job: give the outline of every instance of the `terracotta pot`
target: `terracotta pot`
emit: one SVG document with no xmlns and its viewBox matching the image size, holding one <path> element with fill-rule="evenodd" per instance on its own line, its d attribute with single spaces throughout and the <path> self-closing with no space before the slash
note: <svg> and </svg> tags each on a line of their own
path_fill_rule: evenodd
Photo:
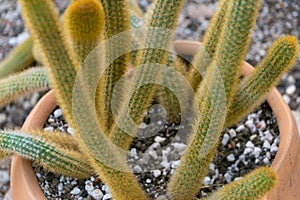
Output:
<svg viewBox="0 0 300 200">
<path fill-rule="evenodd" d="M 274 112 L 279 125 L 280 135 L 280 143 L 278 151 L 271 166 L 279 175 L 279 179 L 277 187 L 270 191 L 264 199 L 267 200 L 299 200 L 300 192 L 299 188 L 300 182 L 300 152 L 300 139 L 294 118 L 289 108 L 286 104 L 277 90 L 273 89 L 266 98 L 268 102 Z M 12 161 L 11 176 L 11 188 L 13 200 L 29 200 L 38 199 L 36 200 L 46 199 L 43 194 L 39 186 L 30 161 L 24 159 L 18 156 L 15 156 Z M 56 103 L 53 90 L 44 96 L 38 103 L 27 118 L 21 130 L 28 130 L 42 127 L 50 114 L 54 110 Z M 176 41 L 174 44 L 175 49 L 179 54 L 190 55 L 194 55 L 201 43 L 189 41 Z M 245 62 L 242 72 L 243 75 L 247 75 L 254 70 L 249 64 Z"/>
</svg>

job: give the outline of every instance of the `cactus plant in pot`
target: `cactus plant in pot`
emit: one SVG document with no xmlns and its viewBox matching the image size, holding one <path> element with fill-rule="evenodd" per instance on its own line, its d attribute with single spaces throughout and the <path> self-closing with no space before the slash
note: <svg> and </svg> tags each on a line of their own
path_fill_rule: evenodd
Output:
<svg viewBox="0 0 300 200">
<path fill-rule="evenodd" d="M 249 34 L 258 13 L 260 1 L 240 0 L 220 1 L 219 8 L 204 38 L 201 49 L 196 43 L 175 43 L 174 47 L 178 54 L 195 55 L 191 66 L 187 69 L 171 55 L 172 33 L 176 26 L 176 21 L 184 2 L 179 0 L 165 1 L 157 1 L 147 20 L 145 29 L 130 30 L 130 20 L 125 0 L 116 1 L 78 0 L 71 3 L 64 16 L 64 27 L 61 23 L 52 2 L 48 0 L 20 0 L 23 16 L 38 51 L 40 59 L 45 68 L 34 68 L 6 78 L 1 83 L 6 90 L 1 95 L 4 103 L 23 93 L 49 86 L 54 90 L 44 98 L 50 102 L 38 104 L 21 131 L 1 131 L 0 147 L 4 155 L 15 153 L 35 161 L 49 170 L 60 174 L 82 178 L 95 174 L 109 187 L 114 199 L 147 199 L 147 195 L 140 186 L 126 163 L 125 154 L 137 133 L 137 127 L 132 125 L 141 123 L 144 113 L 151 105 L 155 96 L 169 112 L 178 110 L 178 103 L 174 98 L 178 97 L 182 114 L 191 103 L 193 116 L 187 148 L 181 159 L 181 163 L 170 180 L 167 193 L 168 199 L 193 199 L 199 190 L 211 159 L 214 154 L 223 129 L 234 123 L 261 103 L 268 92 L 279 80 L 281 75 L 294 64 L 298 53 L 298 43 L 295 37 L 288 36 L 278 39 L 269 50 L 267 56 L 247 78 L 240 80 L 240 74 L 250 70 L 246 67 L 242 68 L 244 57 L 250 40 Z M 283 143 L 291 142 L 289 147 L 282 147 L 271 168 L 263 167 L 256 169 L 244 178 L 226 185 L 211 195 L 208 199 L 254 199 L 261 198 L 277 185 L 267 198 L 282 198 L 280 191 L 295 191 L 295 199 L 299 197 L 295 188 L 299 179 L 294 178 L 299 140 L 293 119 L 279 95 L 274 90 L 268 99 L 280 124 L 284 117 L 291 120 L 282 126 L 288 129 L 286 140 L 281 138 Z M 74 131 L 74 136 L 58 133 L 50 134 L 39 129 L 42 125 L 37 123 L 42 113 L 50 114 L 55 105 L 54 95 L 65 116 L 67 121 Z M 28 161 L 16 157 L 13 164 L 13 173 L 20 179 L 26 178 L 27 174 L 21 174 L 15 170 L 20 166 L 28 168 Z M 14 179 L 12 183 L 13 198 L 18 198 L 17 194 L 30 186 L 20 185 L 20 189 L 15 183 L 19 182 Z M 285 178 L 277 174 L 285 170 L 284 165 L 291 165 L 289 177 Z M 20 197 L 31 199 L 40 191 L 36 193 L 28 193 Z M 50 103 L 46 111 L 39 111 L 38 107 Z M 275 109 L 279 106 L 285 111 L 281 116 Z M 136 41 L 133 36 L 142 35 L 142 41 Z M 175 95 L 165 88 L 172 89 L 182 96 Z M 172 66 L 183 74 L 178 77 Z M 126 73 L 128 66 L 131 66 L 131 73 Z M 285 128 L 279 128 L 282 134 Z M 158 83 L 165 86 L 159 88 Z M 291 179 L 293 184 L 287 184 Z"/>
</svg>

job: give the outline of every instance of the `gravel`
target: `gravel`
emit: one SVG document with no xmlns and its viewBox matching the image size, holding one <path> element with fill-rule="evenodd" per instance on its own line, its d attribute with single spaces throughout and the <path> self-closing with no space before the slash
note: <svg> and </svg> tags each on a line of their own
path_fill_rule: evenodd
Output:
<svg viewBox="0 0 300 200">
<path fill-rule="evenodd" d="M 266 53 L 267 49 L 275 39 L 283 35 L 288 34 L 294 35 L 299 38 L 300 32 L 300 6 L 298 0 L 264 0 L 260 14 L 255 29 L 253 30 L 252 41 L 246 59 L 249 63 L 255 66 L 263 57 Z M 15 0 L 8 1 L 4 0 L 0 0 L 0 60 L 7 56 L 14 46 L 18 44 L 28 36 L 28 31 L 24 28 L 20 13 L 20 9 Z M 178 39 L 189 39 L 198 40 L 202 37 L 204 32 L 208 25 L 208 21 L 216 7 L 216 0 L 188 0 L 180 18 L 180 24 L 177 36 Z M 41 94 L 33 94 L 19 99 L 5 107 L 0 107 L 0 128 L 10 129 L 20 127 L 34 104 L 39 99 Z M 298 61 L 296 66 L 284 76 L 278 87 L 279 90 L 282 94 L 284 99 L 293 110 L 298 110 L 300 103 L 300 66 Z M 263 141 L 263 149 L 247 147 L 243 151 L 245 155 L 254 155 L 254 158 L 261 154 L 264 150 L 269 148 L 272 153 L 276 152 L 276 148 L 273 144 L 279 141 L 274 136 L 273 143 L 268 140 Z M 242 125 L 234 129 L 230 129 L 227 134 L 231 138 L 235 138 L 242 131 L 249 128 L 252 133 L 253 128 Z M 9 175 L 9 159 L 5 159 L 0 165 L 0 170 Z M 9 183 L 2 184 L 0 179 L 0 199 L 2 199 L 9 187 Z M 59 1 L 57 0 L 61 13 L 67 5 L 69 1 L 63 0 Z M 162 167 L 167 168 L 169 164 L 167 159 L 163 158 L 161 162 Z M 140 5 L 146 9 L 149 3 L 147 0 L 141 0 Z M 250 141 L 257 140 L 260 135 L 251 134 Z M 227 145 L 231 143 L 226 141 L 228 136 L 222 138 L 222 144 Z M 155 144 L 163 144 L 162 138 L 156 138 Z M 102 199 L 109 199 L 109 193 L 104 192 Z M 270 159 L 266 156 L 263 160 L 264 163 L 269 163 Z M 174 126 L 170 128 L 170 133 L 179 127 Z M 230 174 L 226 174 L 226 179 L 230 180 Z M 72 133 L 71 127 L 66 131 Z M 161 171 L 162 176 L 168 172 Z M 270 135 L 264 137 L 271 139 Z M 93 184 L 96 179 L 92 179 Z M 154 170 L 150 173 L 154 174 Z M 8 177 L 4 174 L 3 177 Z M 174 168 L 176 164 L 173 163 Z M 211 177 L 210 180 L 215 177 Z"/>
</svg>

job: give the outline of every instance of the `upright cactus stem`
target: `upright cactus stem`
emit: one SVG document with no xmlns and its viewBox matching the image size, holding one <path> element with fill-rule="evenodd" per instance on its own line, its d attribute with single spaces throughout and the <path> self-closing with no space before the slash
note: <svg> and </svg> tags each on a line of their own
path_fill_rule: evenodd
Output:
<svg viewBox="0 0 300 200">
<path fill-rule="evenodd" d="M 102 76 L 100 80 L 97 88 L 96 97 L 96 104 L 98 115 L 99 121 L 102 127 L 107 135 L 114 121 L 114 117 L 112 111 L 111 104 L 113 91 L 115 87 L 118 80 L 125 74 L 127 66 L 129 62 L 129 54 L 124 54 L 116 59 L 111 63 L 107 63 L 109 65 Z M 130 18 L 128 9 L 127 4 L 127 0 L 101 0 L 104 9 L 105 15 L 105 39 L 108 39 L 122 32 L 130 30 Z M 116 42 L 112 42 L 106 45 L 107 61 L 116 56 L 123 49 L 131 45 L 130 38 L 123 37 Z"/>
<path fill-rule="evenodd" d="M 76 75 L 76 71 L 80 65 L 77 61 L 76 54 L 66 40 L 59 17 L 54 4 L 51 0 L 19 0 L 22 10 L 22 15 L 26 24 L 29 29 L 35 44 L 40 50 L 45 61 L 45 65 L 48 70 L 49 79 L 51 80 L 52 87 L 54 88 L 57 99 L 64 112 L 66 118 L 73 128 L 74 124 L 72 116 L 72 92 Z"/>
<path fill-rule="evenodd" d="M 297 59 L 299 52 L 299 45 L 296 37 L 290 36 L 285 36 L 280 38 L 274 42 L 268 51 L 266 56 L 256 68 L 255 72 L 248 76 L 242 81 L 238 92 L 235 96 L 230 111 L 227 115 L 226 125 L 227 127 L 234 124 L 240 119 L 250 112 L 260 104 L 264 99 L 266 95 L 274 85 L 277 85 L 282 75 L 292 67 L 295 63 Z"/>
<path fill-rule="evenodd" d="M 221 34 L 223 30 L 224 25 L 226 21 L 225 17 L 228 12 L 228 5 L 230 1 L 228 0 L 220 0 L 218 3 L 218 8 L 215 14 L 211 20 L 208 28 L 205 33 L 204 37 L 202 41 L 201 49 L 194 57 L 192 65 L 188 73 L 187 77 L 192 87 L 196 90 L 203 77 L 202 76 L 206 70 L 207 67 L 214 57 L 216 52 L 217 46 L 220 40 Z"/>
<path fill-rule="evenodd" d="M 100 41 L 102 32 L 104 27 L 104 12 L 102 6 L 100 2 L 96 0 L 80 0 L 71 3 L 68 7 L 64 15 L 64 27 L 71 41 L 73 47 L 77 53 L 80 62 L 83 62 L 86 57 L 90 52 L 91 50 L 95 48 Z"/>
<path fill-rule="evenodd" d="M 241 200 L 250 200 L 259 199 L 263 197 L 266 193 L 276 185 L 277 181 L 277 176 L 273 170 L 264 166 L 253 171 L 249 174 L 242 178 L 236 181 L 230 183 L 224 186 L 209 197 L 202 200 L 227 200 L 232 199 L 232 200 L 236 199 Z"/>
<path fill-rule="evenodd" d="M 144 49 L 138 52 L 137 61 L 136 60 L 137 66 L 141 66 L 139 72 L 127 88 L 127 95 L 132 95 L 127 106 L 124 102 L 120 107 L 120 113 L 117 117 L 118 122 L 128 127 L 128 121 L 123 117 L 128 115 L 127 110 L 133 121 L 137 124 L 141 123 L 143 118 L 143 114 L 150 106 L 153 100 L 155 93 L 155 88 L 154 84 L 146 84 L 157 80 L 159 75 L 153 66 L 153 64 L 166 64 L 169 56 L 169 52 L 164 50 L 150 48 L 148 49 Z M 150 28 L 159 28 L 169 30 L 175 30 L 177 23 L 177 19 L 182 8 L 184 0 L 168 0 L 166 1 L 157 1 L 149 24 Z M 132 135 L 137 134 L 137 130 L 132 130 L 134 133 L 126 133 L 116 124 L 114 124 L 111 130 L 110 139 L 116 144 L 125 149 L 128 149 L 133 139 Z M 152 43 L 159 44 L 164 48 L 169 48 L 173 37 L 172 35 L 157 34 L 157 31 L 150 29 L 152 30 L 147 30 L 143 39 L 144 42 L 143 47 L 149 47 Z M 142 86 L 136 90 L 133 91 L 136 86 Z"/>
<path fill-rule="evenodd" d="M 10 74 L 11 73 L 20 71 L 25 69 L 29 67 L 33 64 L 34 60 L 33 54 L 32 52 L 33 46 L 33 42 L 32 38 L 28 38 L 11 52 L 10 53 L 8 57 L 0 63 L 0 78 L 4 77 Z"/>
</svg>

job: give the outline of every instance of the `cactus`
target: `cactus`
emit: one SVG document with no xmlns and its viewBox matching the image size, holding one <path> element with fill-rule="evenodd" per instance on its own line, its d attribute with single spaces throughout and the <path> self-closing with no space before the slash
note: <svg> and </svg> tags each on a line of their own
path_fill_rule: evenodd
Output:
<svg viewBox="0 0 300 200">
<path fill-rule="evenodd" d="M 90 176 L 92 171 L 87 162 L 85 162 L 84 155 L 66 147 L 62 148 L 46 140 L 46 138 L 35 138 L 25 133 L 16 132 L 12 132 L 0 131 L 0 139 L 1 143 L 0 147 L 2 151 L 9 153 L 13 151 L 14 152 L 24 157 L 29 159 L 34 160 L 40 165 L 44 167 L 50 171 L 69 176 L 80 178 L 84 178 Z"/>
<path fill-rule="evenodd" d="M 32 49 L 33 43 L 32 38 L 28 38 L 22 43 L 13 50 L 5 60 L 0 63 L 0 78 L 2 78 L 8 75 L 13 72 L 17 72 L 25 69 L 29 67 L 33 64 L 34 60 L 32 53 Z"/>
<path fill-rule="evenodd" d="M 96 0 L 83 0 L 81 1 L 76 1 L 71 3 L 68 7 L 64 14 L 64 27 L 66 30 L 68 37 L 71 40 L 73 48 L 76 52 L 79 58 L 79 62 L 83 62 L 86 57 L 91 51 L 91 50 L 95 48 L 100 41 L 102 32 L 104 25 L 104 15 L 102 6 L 100 2 Z"/>
<path fill-rule="evenodd" d="M 240 71 L 250 39 L 249 34 L 256 19 L 260 4 L 260 0 L 221 0 L 217 11 L 203 39 L 203 48 L 198 50 L 191 65 L 178 56 L 176 57 L 169 51 L 180 11 L 183 5 L 184 0 L 158 0 L 144 17 L 133 0 L 73 0 L 67 9 L 62 24 L 51 0 L 19 0 L 24 20 L 32 36 L 13 51 L 9 57 L 0 65 L 0 77 L 2 69 L 5 75 L 28 65 L 33 53 L 45 68 L 39 67 L 29 69 L 0 79 L 0 104 L 3 105 L 24 94 L 49 88 L 53 88 L 59 104 L 64 113 L 66 120 L 74 130 L 74 136 L 65 135 L 60 132 L 49 133 L 37 130 L 25 131 L 0 131 L 0 157 L 17 154 L 35 161 L 50 171 L 79 178 L 83 178 L 93 174 L 98 175 L 104 183 L 108 185 L 114 199 L 123 200 L 132 199 L 143 200 L 148 199 L 126 162 L 126 152 L 137 133 L 137 124 L 142 122 L 144 113 L 152 105 L 154 97 L 166 108 L 170 122 L 175 120 L 176 114 L 191 109 L 196 115 L 191 128 L 187 126 L 186 131 L 190 134 L 189 145 L 181 159 L 179 166 L 170 180 L 166 193 L 171 200 L 186 200 L 193 199 L 201 188 L 202 179 L 208 171 L 208 167 L 218 145 L 220 136 L 224 128 L 234 123 L 261 103 L 269 89 L 277 84 L 282 74 L 288 70 L 295 63 L 299 50 L 298 42 L 295 37 L 288 36 L 278 39 L 269 50 L 266 56 L 250 76 L 240 80 Z M 220 199 L 255 199 L 260 198 L 276 185 L 277 176 L 271 168 L 262 167 L 252 172 L 244 178 L 224 186 L 205 199 L 209 200 Z M 103 39 L 107 40 L 124 31 L 134 30 L 146 26 L 146 32 L 134 32 L 114 43 L 105 43 L 102 60 L 92 53 L 88 55 Z M 96 97 L 91 90 L 93 86 L 88 82 L 93 82 L 97 74 L 96 70 L 106 64 L 123 50 L 127 50 L 127 46 L 140 49 L 122 55 L 110 64 L 95 87 Z M 113 90 L 118 89 L 117 104 L 112 108 Z M 128 77 L 125 73 L 129 66 L 134 70 Z M 118 81 L 123 81 L 120 88 L 116 88 Z M 185 76 L 192 87 L 186 86 Z M 135 38 L 142 34 L 141 42 Z M 195 91 L 195 98 L 190 93 Z M 131 5 L 133 10 L 129 11 Z"/>
<path fill-rule="evenodd" d="M 297 59 L 299 52 L 299 47 L 298 42 L 296 38 L 292 36 L 287 36 L 280 38 L 274 42 L 268 51 L 265 57 L 256 68 L 255 72 L 254 72 L 244 80 L 241 82 L 239 92 L 235 95 L 232 107 L 227 115 L 226 125 L 227 127 L 234 124 L 240 119 L 250 112 L 260 104 L 264 99 L 266 95 L 274 85 L 278 84 L 280 77 L 294 65 Z"/>
<path fill-rule="evenodd" d="M 46 69 L 37 67 L 35 68 L 31 68 L 13 75 L 11 75 L 7 77 L 0 80 L 0 105 L 4 105 L 16 99 L 20 96 L 32 92 L 45 90 L 49 88 L 49 83 L 46 74 L 45 70 Z"/>
</svg>

